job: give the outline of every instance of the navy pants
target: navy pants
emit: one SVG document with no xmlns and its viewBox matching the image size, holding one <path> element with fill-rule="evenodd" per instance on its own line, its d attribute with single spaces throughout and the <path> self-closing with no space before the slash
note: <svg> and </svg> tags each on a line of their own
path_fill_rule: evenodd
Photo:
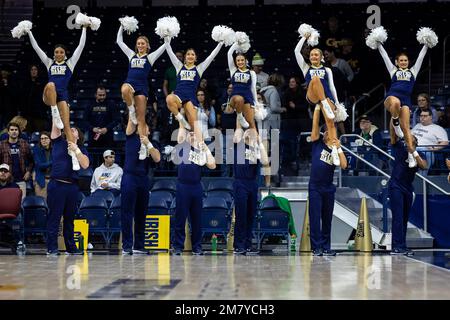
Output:
<svg viewBox="0 0 450 320">
<path fill-rule="evenodd" d="M 406 249 L 406 239 L 407 225 L 409 217 L 410 210 L 412 206 L 413 198 L 412 192 L 408 192 L 399 188 L 390 185 L 388 189 L 390 201 L 390 205 L 392 213 L 392 249 Z"/>
<path fill-rule="evenodd" d="M 144 249 L 145 228 L 145 216 L 148 204 L 150 184 L 147 176 L 137 176 L 130 174 L 124 174 L 121 181 L 121 216 L 122 238 L 122 246 L 123 250 L 129 250 L 133 249 L 142 250 Z M 134 220 L 134 246 L 133 243 L 133 218 Z"/>
<path fill-rule="evenodd" d="M 76 247 L 74 239 L 74 217 L 77 210 L 77 198 L 79 189 L 77 184 L 60 182 L 56 180 L 50 180 L 47 189 L 48 196 L 47 197 L 47 202 L 49 210 L 47 221 L 47 247 L 48 251 L 58 250 L 58 245 L 57 241 L 60 222 L 63 216 L 63 233 L 65 245 L 67 251 L 72 251 L 76 250 Z"/>
<path fill-rule="evenodd" d="M 309 209 L 310 231 L 310 238 L 312 250 L 320 249 L 327 250 L 331 249 L 331 227 L 333 214 L 335 194 L 336 189 L 334 185 L 328 186 L 315 186 L 309 185 Z"/>
<path fill-rule="evenodd" d="M 174 242 L 173 246 L 175 250 L 184 250 L 185 234 L 185 227 L 186 219 L 189 218 L 191 229 L 191 234 L 192 250 L 197 251 L 201 250 L 201 240 L 202 236 L 201 227 L 202 200 L 203 196 L 203 189 L 201 184 L 183 184 L 179 182 L 177 183 L 176 200 L 175 225 L 174 232 Z"/>
<path fill-rule="evenodd" d="M 234 190 L 235 212 L 234 244 L 233 245 L 235 249 L 245 250 L 251 248 L 252 244 L 252 229 L 257 210 L 257 200 L 258 186 L 255 180 L 251 180 L 235 179 L 233 186 Z"/>
</svg>

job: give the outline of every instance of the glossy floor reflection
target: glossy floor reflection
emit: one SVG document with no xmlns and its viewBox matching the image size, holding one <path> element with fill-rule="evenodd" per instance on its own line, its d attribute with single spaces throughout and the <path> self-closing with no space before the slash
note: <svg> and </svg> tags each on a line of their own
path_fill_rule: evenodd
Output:
<svg viewBox="0 0 450 320">
<path fill-rule="evenodd" d="M 343 253 L 335 257 L 313 257 L 309 255 L 274 255 L 252 256 L 216 255 L 196 256 L 187 255 L 179 256 L 171 256 L 166 253 L 147 256 L 131 256 L 92 254 L 84 256 L 70 256 L 48 257 L 44 255 L 28 255 L 22 256 L 0 255 L 0 299 L 204 299 L 389 299 L 450 299 L 450 271 L 410 258 L 385 255 L 371 255 Z"/>
</svg>

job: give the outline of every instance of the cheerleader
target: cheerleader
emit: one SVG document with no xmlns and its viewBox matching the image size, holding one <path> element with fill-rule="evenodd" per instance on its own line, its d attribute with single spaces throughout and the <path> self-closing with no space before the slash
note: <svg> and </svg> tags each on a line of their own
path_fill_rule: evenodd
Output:
<svg viewBox="0 0 450 320">
<path fill-rule="evenodd" d="M 70 128 L 70 114 L 68 102 L 69 98 L 68 87 L 71 77 L 85 45 L 86 39 L 86 25 L 83 25 L 82 32 L 79 44 L 71 58 L 67 59 L 66 54 L 67 50 L 65 46 L 61 44 L 55 45 L 53 59 L 47 57 L 38 45 L 31 31 L 28 32 L 31 44 L 48 71 L 48 82 L 43 91 L 43 100 L 46 105 L 50 106 L 53 122 L 58 129 L 63 129 L 68 141 L 75 142 L 75 139 Z M 72 161 L 73 170 L 80 170 L 80 165 L 75 154 L 69 150 Z"/>
<path fill-rule="evenodd" d="M 418 168 L 426 169 L 428 163 L 419 156 L 415 158 L 417 162 L 417 166 L 411 167 L 407 164 L 408 152 L 404 142 L 399 140 L 392 121 L 390 127 L 390 134 L 392 154 L 394 158 L 393 163 L 392 174 L 388 184 L 388 191 L 390 202 L 390 206 L 392 213 L 392 255 L 405 255 L 410 256 L 414 253 L 406 247 L 406 239 L 407 225 L 411 208 L 413 204 L 414 194 L 413 182 Z M 413 144 L 414 148 L 417 144 L 417 139 L 412 135 Z"/>
<path fill-rule="evenodd" d="M 323 66 L 323 52 L 319 48 L 315 48 L 310 51 L 310 64 L 306 63 L 300 51 L 307 40 L 309 45 L 317 45 L 319 34 L 308 25 L 302 24 L 299 29 L 301 37 L 294 51 L 297 62 L 305 78 L 307 85 L 307 94 L 306 98 L 309 103 L 313 105 L 317 104 L 321 107 L 325 120 L 330 141 L 334 141 L 337 137 L 336 129 L 334 123 L 336 121 L 344 121 L 347 116 L 344 107 L 339 103 L 337 93 L 334 85 L 332 72 L 330 68 Z M 340 158 L 338 154 L 336 146 L 332 144 L 331 153 L 334 166 L 340 165 Z"/>
<path fill-rule="evenodd" d="M 201 128 L 195 123 L 198 119 L 198 102 L 196 96 L 196 92 L 201 78 L 204 72 L 218 54 L 224 43 L 221 40 L 216 47 L 208 57 L 201 63 L 196 66 L 197 56 L 195 49 L 189 48 L 184 55 L 184 64 L 176 57 L 170 45 L 170 38 L 166 37 L 165 44 L 167 52 L 176 70 L 177 80 L 175 91 L 167 96 L 166 100 L 168 108 L 179 122 L 180 126 L 190 130 L 194 130 L 197 141 L 203 141 L 202 137 Z M 183 107 L 187 117 L 187 121 L 179 110 Z"/>
<path fill-rule="evenodd" d="M 129 115 L 126 133 L 124 173 L 121 182 L 121 217 L 122 239 L 122 255 L 143 254 L 148 254 L 144 248 L 145 214 L 147 208 L 149 196 L 150 184 L 148 176 L 149 165 L 150 163 L 148 156 L 157 164 L 160 160 L 160 153 L 151 143 L 148 138 L 148 126 L 144 126 L 143 136 L 136 132 L 136 126 Z M 140 159 L 139 151 L 143 144 L 147 152 L 145 160 Z M 134 220 L 134 233 L 133 230 L 133 218 Z"/>
<path fill-rule="evenodd" d="M 57 126 L 56 118 L 54 117 L 51 131 L 52 151 L 51 157 L 52 165 L 51 177 L 47 189 L 47 202 L 49 209 L 47 220 L 47 255 L 59 255 L 57 239 L 61 217 L 63 217 L 63 232 L 66 249 L 66 254 L 82 255 L 83 251 L 77 249 L 74 239 L 74 216 L 77 211 L 77 196 L 79 191 L 78 182 L 79 177 L 77 171 L 73 170 L 71 158 L 66 151 L 68 150 L 75 155 L 80 166 L 84 169 L 89 168 L 89 160 L 87 151 L 82 144 L 83 140 L 81 131 L 77 128 L 64 127 L 72 133 L 73 141 L 64 138 L 60 130 Z"/>
<path fill-rule="evenodd" d="M 186 219 L 189 218 L 191 230 L 192 252 L 193 255 L 203 255 L 201 244 L 201 218 L 202 208 L 203 190 L 201 182 L 201 175 L 202 167 L 205 163 L 201 162 L 200 152 L 205 153 L 206 155 L 206 166 L 210 169 L 215 169 L 216 165 L 215 160 L 206 144 L 202 141 L 198 141 L 194 132 L 189 132 L 186 138 L 186 129 L 180 128 L 178 134 L 178 144 L 174 151 L 176 152 L 174 161 L 178 166 L 178 173 L 176 193 L 175 227 L 173 248 L 175 255 L 181 255 L 184 248 L 185 236 L 185 227 Z"/>
<path fill-rule="evenodd" d="M 117 34 L 116 42 L 127 57 L 129 61 L 127 78 L 121 88 L 122 97 L 128 108 L 130 118 L 134 125 L 137 125 L 137 129 L 141 137 L 145 137 L 146 124 L 145 119 L 149 90 L 148 77 L 150 71 L 155 62 L 165 50 L 164 44 L 159 47 L 156 51 L 150 53 L 150 48 L 149 39 L 145 36 L 139 36 L 136 41 L 135 50 L 131 50 L 123 41 L 123 33 L 124 27 L 121 25 Z M 148 151 L 142 143 L 139 150 L 139 160 L 146 160 Z M 129 17 L 118 19 L 126 25 L 125 19 L 132 19 Z"/>
<path fill-rule="evenodd" d="M 428 48 L 434 46 L 437 42 L 437 37 L 431 29 L 427 28 L 422 28 L 418 31 L 417 36 L 418 41 L 424 45 L 413 67 L 409 69 L 409 59 L 406 53 L 399 53 L 396 57 L 394 66 L 382 44 L 387 38 L 386 30 L 382 27 L 378 27 L 373 29 L 366 39 L 366 44 L 373 49 L 378 49 L 385 63 L 387 69 L 391 78 L 391 86 L 386 95 L 384 103 L 385 108 L 391 114 L 393 127 L 396 134 L 400 139 L 404 137 L 408 150 L 408 163 L 411 168 L 417 166 L 417 161 L 420 157 L 415 149 L 412 136 L 410 130 L 410 118 L 411 96 L 416 79 L 419 72 Z"/>
<path fill-rule="evenodd" d="M 338 139 L 330 136 L 329 132 L 325 131 L 323 139 L 320 138 L 320 130 L 319 123 L 321 107 L 317 105 L 314 110 L 311 136 L 312 148 L 312 160 L 309 185 L 308 187 L 309 201 L 310 237 L 313 255 L 319 256 L 324 255 L 333 256 L 337 253 L 331 250 L 331 229 L 334 205 L 334 201 L 336 188 L 333 183 L 333 179 L 335 168 L 331 153 L 333 148 L 336 148 L 339 157 L 340 167 L 345 170 L 347 166 L 347 161 L 345 155 L 342 150 Z"/>
</svg>

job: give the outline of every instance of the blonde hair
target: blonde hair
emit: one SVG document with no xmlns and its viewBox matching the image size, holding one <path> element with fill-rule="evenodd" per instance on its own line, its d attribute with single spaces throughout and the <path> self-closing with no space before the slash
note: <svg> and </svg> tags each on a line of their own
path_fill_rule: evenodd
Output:
<svg viewBox="0 0 450 320">
<path fill-rule="evenodd" d="M 10 121 L 10 123 L 14 123 L 18 125 L 21 132 L 23 132 L 25 130 L 28 120 L 21 116 L 14 116 Z"/>
<path fill-rule="evenodd" d="M 150 44 L 149 39 L 145 36 L 139 36 L 136 41 L 136 44 L 139 39 L 143 39 L 147 44 L 147 53 L 149 53 L 150 49 Z M 138 53 L 137 43 L 135 47 L 135 52 Z"/>
</svg>

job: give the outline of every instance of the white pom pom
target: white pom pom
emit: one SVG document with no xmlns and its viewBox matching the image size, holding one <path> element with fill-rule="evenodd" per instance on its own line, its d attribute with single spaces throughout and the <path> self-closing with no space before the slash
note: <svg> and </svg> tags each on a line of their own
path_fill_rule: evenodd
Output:
<svg viewBox="0 0 450 320">
<path fill-rule="evenodd" d="M 157 26 L 155 29 L 155 33 L 161 37 L 162 38 L 168 37 L 172 38 L 177 36 L 179 34 L 180 30 L 180 26 L 178 21 L 176 17 L 164 17 L 157 20 Z"/>
<path fill-rule="evenodd" d="M 212 39 L 217 42 L 224 42 L 225 45 L 228 46 L 232 45 L 235 41 L 235 34 L 234 30 L 226 26 L 218 25 L 213 28 L 212 33 Z"/>
<path fill-rule="evenodd" d="M 298 30 L 298 32 L 301 36 L 302 37 L 308 38 L 312 33 L 315 30 L 311 25 L 304 23 L 302 24 L 301 24 Z"/>
<path fill-rule="evenodd" d="M 348 115 L 344 104 L 343 103 L 339 103 L 337 104 L 336 105 L 335 117 L 334 121 L 337 122 L 341 122 L 345 121 L 348 117 Z"/>
<path fill-rule="evenodd" d="M 99 29 L 101 22 L 101 20 L 99 18 L 95 17 L 89 17 L 90 22 L 90 26 L 91 30 L 95 31 Z"/>
<path fill-rule="evenodd" d="M 24 35 L 26 35 L 32 28 L 32 22 L 28 20 L 24 20 L 20 22 L 19 23 L 19 24 L 11 30 L 12 37 L 17 38 L 19 38 L 18 39 Z"/>
<path fill-rule="evenodd" d="M 76 24 L 84 26 L 86 25 L 90 25 L 91 22 L 88 16 L 84 14 L 80 13 L 78 13 L 75 19 Z"/>
<path fill-rule="evenodd" d="M 366 45 L 372 49 L 376 50 L 378 47 L 378 45 L 384 43 L 387 39 L 387 32 L 383 26 L 379 26 L 371 30 L 370 34 L 366 37 Z"/>
<path fill-rule="evenodd" d="M 255 120 L 259 121 L 263 121 L 268 115 L 267 109 L 264 106 L 264 105 L 258 102 L 256 102 L 255 105 L 255 116 L 254 114 Z"/>
<path fill-rule="evenodd" d="M 319 42 L 320 34 L 315 28 L 309 37 L 307 41 L 308 45 L 313 46 L 311 47 L 317 46 Z"/>
<path fill-rule="evenodd" d="M 250 48 L 251 47 L 249 38 L 247 34 L 239 31 L 235 33 L 236 39 L 237 45 L 238 43 L 238 47 L 237 51 L 239 52 L 246 53 Z"/>
<path fill-rule="evenodd" d="M 421 27 L 417 32 L 416 36 L 419 43 L 425 45 L 429 48 L 433 48 L 438 42 L 438 37 L 434 31 L 430 28 L 426 27 Z"/>
<path fill-rule="evenodd" d="M 124 30 L 129 34 L 133 33 L 134 32 L 139 28 L 138 25 L 138 21 L 134 16 L 128 17 L 130 16 L 126 16 L 122 18 L 119 18 L 119 20 Z"/>
</svg>

